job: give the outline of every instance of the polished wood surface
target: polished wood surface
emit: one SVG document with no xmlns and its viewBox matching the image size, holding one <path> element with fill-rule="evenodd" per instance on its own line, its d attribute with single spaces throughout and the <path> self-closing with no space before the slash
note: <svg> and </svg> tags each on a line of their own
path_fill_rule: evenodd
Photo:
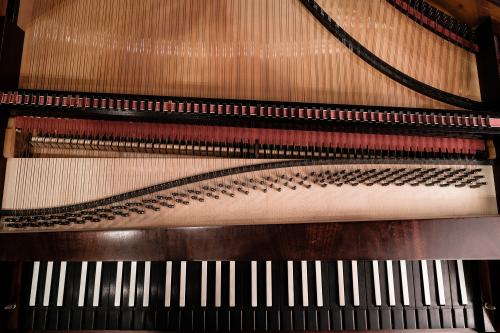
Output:
<svg viewBox="0 0 500 333">
<path fill-rule="evenodd" d="M 430 258 L 451 259 L 455 258 L 472 259 L 487 259 L 500 257 L 500 217 L 487 218 L 445 219 L 327 223 L 310 224 L 208 227 L 186 227 L 143 230 L 27 233 L 23 234 L 0 234 L 0 260 L 201 260 L 253 260 L 308 259 L 419 259 Z"/>
</svg>

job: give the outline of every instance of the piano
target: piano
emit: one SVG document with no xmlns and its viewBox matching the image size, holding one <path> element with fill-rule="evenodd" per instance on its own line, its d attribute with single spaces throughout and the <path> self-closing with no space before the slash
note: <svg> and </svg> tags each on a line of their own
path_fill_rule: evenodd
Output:
<svg viewBox="0 0 500 333">
<path fill-rule="evenodd" d="M 0 331 L 185 331 L 189 332 L 378 331 L 494 332 L 499 329 L 500 234 L 497 151 L 500 132 L 500 9 L 496 1 L 348 0 L 227 1 L 118 1 L 0 0 L 0 168 Z"/>
</svg>

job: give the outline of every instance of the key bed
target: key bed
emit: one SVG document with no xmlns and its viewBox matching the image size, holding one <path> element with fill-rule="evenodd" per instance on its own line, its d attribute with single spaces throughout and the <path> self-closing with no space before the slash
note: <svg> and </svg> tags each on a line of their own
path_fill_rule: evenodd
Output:
<svg viewBox="0 0 500 333">
<path fill-rule="evenodd" d="M 476 285 L 475 262 L 458 260 L 434 260 L 316 261 L 174 261 L 62 262 L 44 261 L 26 262 L 23 269 L 22 298 L 20 327 L 30 330 L 87 330 L 97 329 L 199 331 L 365 330 L 396 329 L 475 328 Z"/>
</svg>

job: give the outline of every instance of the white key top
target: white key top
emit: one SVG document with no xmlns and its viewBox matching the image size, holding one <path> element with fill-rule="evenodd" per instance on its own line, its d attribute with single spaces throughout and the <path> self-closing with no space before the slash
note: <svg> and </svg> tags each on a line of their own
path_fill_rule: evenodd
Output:
<svg viewBox="0 0 500 333">
<path fill-rule="evenodd" d="M 421 262 L 422 281 L 424 293 L 424 305 L 431 305 L 430 293 L 430 289 L 428 273 L 427 261 L 425 260 L 421 260 Z"/>
<path fill-rule="evenodd" d="M 29 302 L 29 306 L 35 306 L 36 299 L 36 295 L 38 283 L 38 279 L 40 266 L 40 261 L 35 261 L 33 267 L 33 271 L 32 278 L 30 295 Z"/>
<path fill-rule="evenodd" d="M 179 307 L 185 307 L 186 284 L 186 261 L 181 261 L 180 272 L 180 278 L 179 297 Z"/>
<path fill-rule="evenodd" d="M 338 283 L 339 304 L 341 306 L 345 306 L 345 300 L 344 285 L 344 281 L 343 262 L 341 261 L 337 261 Z"/>
<path fill-rule="evenodd" d="M 287 283 L 288 289 L 288 303 L 289 307 L 293 307 L 294 305 L 294 285 L 293 262 L 291 261 L 287 261 L 287 279 L 288 285 Z"/>
<path fill-rule="evenodd" d="M 386 260 L 387 276 L 388 288 L 389 304 L 390 306 L 394 306 L 396 305 L 395 298 L 395 291 L 394 282 L 393 269 L 392 260 L 388 260 L 387 262 Z"/>
<path fill-rule="evenodd" d="M 236 283 L 235 274 L 235 261 L 230 261 L 229 266 L 230 275 L 229 280 L 229 285 L 230 283 L 229 290 L 229 306 L 231 307 L 235 307 L 235 281 Z"/>
<path fill-rule="evenodd" d="M 302 302 L 304 307 L 308 307 L 309 305 L 308 285 L 308 278 L 307 265 L 307 261 L 301 261 L 301 265 L 302 285 Z"/>
<path fill-rule="evenodd" d="M 251 261 L 251 306 L 256 308 L 257 304 L 257 262 L 255 261 Z"/>
<path fill-rule="evenodd" d="M 467 289 L 466 287 L 464 271 L 463 265 L 463 261 L 461 260 L 457 260 L 457 270 L 458 274 L 459 286 L 461 298 L 461 304 L 463 305 L 467 305 L 468 303 Z"/>
<path fill-rule="evenodd" d="M 359 292 L 359 286 L 358 271 L 357 260 L 356 262 L 355 260 L 351 262 L 352 269 L 352 273 L 353 293 L 353 304 L 354 306 L 358 306 L 360 305 Z"/>
<path fill-rule="evenodd" d="M 202 261 L 201 272 L 201 293 L 200 304 L 203 308 L 207 306 L 207 261 Z"/>
<path fill-rule="evenodd" d="M 145 265 L 144 277 L 143 296 L 143 307 L 147 307 L 149 306 L 150 288 L 150 282 L 151 262 L 146 260 Z"/>
<path fill-rule="evenodd" d="M 80 285 L 79 289 L 78 306 L 81 307 L 84 305 L 85 296 L 86 280 L 87 274 L 88 262 L 87 261 L 83 261 L 81 265 Z"/>
<path fill-rule="evenodd" d="M 116 275 L 115 292 L 114 306 L 116 307 L 120 306 L 121 299 L 122 285 L 123 261 L 119 261 L 118 263 L 117 261 L 117 271 Z"/>
<path fill-rule="evenodd" d="M 44 293 L 43 302 L 43 306 L 48 306 L 49 304 L 51 286 L 52 276 L 53 267 L 53 263 L 54 262 L 50 261 L 47 264 L 47 268 L 46 275 Z"/>
<path fill-rule="evenodd" d="M 96 270 L 94 282 L 93 304 L 91 304 L 95 307 L 99 306 L 100 287 L 101 283 L 102 266 L 102 262 L 98 261 L 97 263 L 96 261 Z"/>
<path fill-rule="evenodd" d="M 315 268 L 316 288 L 316 296 L 317 306 L 321 308 L 324 304 L 323 303 L 323 296 L 322 279 L 322 275 L 321 262 L 317 260 L 315 262 Z"/>
<path fill-rule="evenodd" d="M 372 260 L 373 272 L 374 291 L 375 301 L 375 305 L 377 306 L 381 306 L 381 292 L 380 287 L 379 268 L 378 261 L 374 260 L 373 262 Z"/>
<path fill-rule="evenodd" d="M 64 292 L 65 288 L 65 281 L 66 271 L 67 261 L 62 261 L 61 264 L 59 276 L 58 290 L 57 297 L 57 302 L 56 304 L 58 307 L 63 305 Z"/>
<path fill-rule="evenodd" d="M 129 283 L 130 281 L 129 288 L 129 293 L 128 306 L 131 307 L 135 306 L 136 283 L 137 269 L 137 262 L 132 260 L 131 265 L 130 278 Z"/>
<path fill-rule="evenodd" d="M 408 282 L 407 273 L 406 260 L 400 260 L 401 281 L 402 283 L 403 304 L 405 306 L 409 306 L 410 304 L 409 297 L 409 293 Z"/>
<path fill-rule="evenodd" d="M 435 260 L 435 267 L 437 280 L 438 294 L 438 299 L 439 305 L 445 305 L 446 301 L 445 300 L 444 286 L 443 275 L 442 271 L 441 260 Z"/>
<path fill-rule="evenodd" d="M 266 261 L 266 306 L 271 308 L 272 304 L 272 266 L 271 261 Z"/>
<path fill-rule="evenodd" d="M 166 269 L 165 288 L 165 307 L 170 307 L 171 303 L 171 291 L 172 271 L 172 262 L 167 260 L 166 265 Z"/>
<path fill-rule="evenodd" d="M 215 274 L 215 307 L 220 307 L 221 305 L 221 274 L 222 276 L 221 269 L 221 261 L 216 261 Z"/>
</svg>

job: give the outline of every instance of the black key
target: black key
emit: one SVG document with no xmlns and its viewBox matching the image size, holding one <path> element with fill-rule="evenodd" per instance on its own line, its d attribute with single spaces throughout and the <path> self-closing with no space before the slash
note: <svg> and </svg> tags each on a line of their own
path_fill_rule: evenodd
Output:
<svg viewBox="0 0 500 333">
<path fill-rule="evenodd" d="M 318 308 L 318 318 L 319 330 L 325 331 L 326 330 L 330 330 L 330 310 L 329 312 L 330 304 L 329 278 L 329 264 L 326 262 L 321 262 L 321 268 L 323 296 L 323 306 Z"/>
<path fill-rule="evenodd" d="M 95 318 L 95 308 L 93 305 L 93 299 L 95 283 L 96 262 L 88 262 L 86 283 L 85 294 L 85 299 L 84 303 L 83 314 L 82 329 L 87 330 L 91 330 L 94 328 Z"/>
<path fill-rule="evenodd" d="M 416 319 L 418 329 L 427 329 L 429 328 L 427 307 L 424 303 L 424 298 L 423 281 L 421 275 L 421 269 L 419 261 L 412 261 L 413 275 L 414 279 L 413 284 L 415 293 Z"/>
<path fill-rule="evenodd" d="M 110 263 L 110 275 L 109 273 L 110 281 L 109 285 L 108 312 L 108 316 L 107 329 L 114 330 L 118 330 L 120 326 L 120 307 L 115 305 L 115 300 L 119 297 L 120 299 L 120 305 L 123 301 L 122 297 L 123 277 L 123 262 L 120 264 L 122 268 L 121 275 L 121 283 L 117 287 L 117 272 L 119 264 L 118 262 Z M 118 294 L 119 296 L 115 296 Z"/>
<path fill-rule="evenodd" d="M 306 330 L 318 330 L 319 325 L 318 322 L 318 312 L 317 314 L 318 309 L 317 302 L 316 269 L 314 261 L 307 261 L 308 287 L 309 307 L 305 309 L 306 313 Z"/>
<path fill-rule="evenodd" d="M 267 310 L 268 314 L 267 318 L 268 328 L 271 331 L 279 331 L 281 326 L 280 319 L 280 310 L 282 303 L 281 298 L 281 294 L 285 293 L 286 289 L 286 284 L 284 285 L 282 284 L 283 276 L 283 262 L 279 261 L 272 261 L 272 306 Z"/>
<path fill-rule="evenodd" d="M 237 287 L 237 293 L 241 295 L 242 300 L 241 307 L 243 318 L 243 323 L 242 321 L 244 331 L 255 331 L 255 317 L 254 308 L 252 308 L 251 303 L 251 262 L 247 261 L 245 262 L 236 262 L 236 268 L 238 281 L 240 282 L 239 287 Z"/>
<path fill-rule="evenodd" d="M 218 312 L 215 308 L 215 261 L 208 261 L 207 264 L 207 305 L 205 311 L 206 311 L 206 315 L 205 319 L 206 323 L 206 329 L 210 331 L 214 331 L 218 330 Z"/>
<path fill-rule="evenodd" d="M 281 268 L 280 280 L 282 288 L 280 307 L 280 325 L 281 330 L 286 331 L 293 331 L 293 322 L 292 307 L 289 306 L 289 296 L 288 291 L 290 287 L 288 283 L 288 269 L 290 265 L 291 271 L 293 271 L 293 262 L 289 261 L 285 261 L 280 263 Z M 293 296 L 296 298 L 296 295 Z"/>
<path fill-rule="evenodd" d="M 95 329 L 99 330 L 103 330 L 107 328 L 108 314 L 108 309 L 110 305 L 110 289 L 115 288 L 110 284 L 111 280 L 111 276 L 113 269 L 113 263 L 109 262 L 103 262 L 102 265 L 99 304 L 96 310 L 95 317 Z"/>
<path fill-rule="evenodd" d="M 79 263 L 71 262 L 66 262 L 66 270 L 65 283 L 62 307 L 59 309 L 58 324 L 58 330 L 70 330 L 71 309 L 73 302 L 74 293 L 73 292 L 74 284 L 79 284 L 79 279 L 76 283 L 75 269 Z"/>
<path fill-rule="evenodd" d="M 243 263 L 239 262 L 235 262 L 235 307 L 230 308 L 230 327 L 231 331 L 241 331 L 243 328 L 243 314 L 242 310 L 245 305 L 245 293 L 250 293 L 250 287 L 244 285 L 245 278 L 244 275 L 245 272 L 242 268 Z M 249 272 L 247 272 L 248 277 Z"/>
<path fill-rule="evenodd" d="M 171 292 L 171 305 L 169 311 L 168 330 L 175 331 L 180 330 L 180 322 L 181 318 L 179 304 L 180 294 L 179 296 L 180 290 L 180 269 L 181 263 L 178 261 L 173 261 L 172 264 Z"/>
<path fill-rule="evenodd" d="M 219 316 L 219 330 L 228 332 L 230 328 L 229 307 L 229 261 L 222 261 L 221 264 L 221 306 L 218 310 Z"/>
<path fill-rule="evenodd" d="M 392 314 L 393 328 L 396 329 L 401 329 L 401 330 L 405 328 L 404 323 L 404 315 L 402 295 L 401 270 L 401 264 L 399 260 L 395 260 L 391 263 L 393 263 L 393 272 L 394 286 L 395 304 L 392 308 Z"/>
<path fill-rule="evenodd" d="M 339 297 L 338 274 L 338 265 L 337 261 L 333 261 L 328 263 L 329 287 L 330 310 L 331 318 L 330 316 L 331 322 L 330 328 L 334 330 L 343 330 L 342 315 L 342 308 L 339 304 Z"/>
<path fill-rule="evenodd" d="M 465 328 L 464 309 L 460 301 L 460 296 L 458 276 L 456 261 L 450 260 L 448 263 L 448 268 L 450 287 L 451 301 L 452 306 L 453 328 Z"/>
<path fill-rule="evenodd" d="M 449 274 L 448 267 L 448 262 L 442 259 L 441 264 L 443 279 L 443 283 L 445 299 L 446 304 L 440 306 L 441 315 L 442 321 L 442 328 L 448 329 L 453 327 L 452 312 L 452 306 L 451 291 Z"/>
<path fill-rule="evenodd" d="M 130 287 L 131 262 L 123 262 L 122 288 L 122 296 L 120 310 L 121 310 L 120 317 L 120 330 L 130 330 L 132 327 L 132 310 L 129 304 L 129 293 L 135 293 L 135 290 L 131 290 Z"/>
<path fill-rule="evenodd" d="M 468 302 L 465 308 L 465 318 L 466 328 L 476 328 L 475 321 L 474 304 L 478 304 L 479 300 L 476 300 L 476 295 L 474 292 L 475 288 L 473 288 L 479 284 L 476 282 L 477 276 L 473 273 L 478 271 L 477 262 L 464 260 L 463 262 L 464 274 L 465 282 L 467 290 L 467 296 Z"/>
<path fill-rule="evenodd" d="M 197 261 L 193 261 L 189 262 L 186 262 L 186 278 L 185 301 L 185 307 L 181 308 L 181 331 L 189 331 L 193 330 L 193 322 L 194 324 L 193 315 L 193 310 L 196 306 L 200 310 L 200 300 L 201 270 L 201 262 Z"/>
<path fill-rule="evenodd" d="M 368 312 L 368 328 L 371 330 L 380 330 L 380 314 L 379 316 L 380 307 L 376 303 L 374 279 L 373 261 L 367 261 L 365 265 L 365 277 L 366 289 Z M 381 266 L 379 262 L 379 271 Z"/>
<path fill-rule="evenodd" d="M 392 310 L 389 301 L 389 288 L 387 266 L 387 261 L 379 261 L 379 277 L 381 297 L 381 305 L 379 315 L 380 313 L 380 321 L 381 329 L 392 329 L 392 318 L 391 314 Z"/>
<path fill-rule="evenodd" d="M 406 275 L 407 279 L 406 279 L 408 286 L 408 295 L 409 305 L 404 305 L 404 319 L 405 329 L 416 329 L 417 325 L 416 320 L 416 316 L 415 293 L 414 280 L 413 269 L 413 265 L 411 261 L 403 261 L 406 269 Z M 403 274 L 401 274 L 401 281 L 403 281 Z M 401 269 L 402 262 L 400 262 L 400 273 Z"/>
<path fill-rule="evenodd" d="M 50 294 L 49 305 L 47 316 L 46 329 L 49 330 L 56 330 L 58 325 L 58 314 L 59 308 L 57 305 L 57 298 L 59 283 L 59 279 L 61 263 L 59 262 L 54 262 L 53 265 Z"/>
<path fill-rule="evenodd" d="M 151 263 L 151 291 L 150 308 L 146 314 L 145 327 L 148 331 L 150 329 L 161 330 L 167 330 L 169 317 L 169 309 L 165 307 L 165 295 L 166 273 L 166 261 L 156 261 Z"/>
<path fill-rule="evenodd" d="M 343 265 L 344 287 L 345 306 L 343 308 L 343 318 L 344 330 L 355 330 L 355 311 L 353 299 L 353 291 L 352 268 L 352 261 L 344 261 Z"/>
<path fill-rule="evenodd" d="M 302 292 L 302 282 L 301 265 L 301 261 L 293 261 L 294 277 L 294 287 L 295 303 L 293 309 L 292 308 L 293 326 L 294 330 L 301 331 L 305 330 L 305 313 L 302 304 L 303 297 Z"/>
<path fill-rule="evenodd" d="M 428 308 L 429 314 L 430 328 L 434 329 L 441 328 L 440 310 L 438 304 L 438 290 L 436 277 L 435 264 L 433 260 L 427 260 L 428 273 L 429 279 L 429 288 L 430 294 L 431 304 Z"/>
<path fill-rule="evenodd" d="M 142 262 L 137 262 L 136 292 L 136 303 L 135 308 L 133 311 L 133 329 L 140 330 L 144 329 L 145 314 L 149 306 L 145 307 L 144 304 L 145 294 L 144 296 L 145 282 L 145 269 L 146 263 L 141 261 Z"/>
<path fill-rule="evenodd" d="M 46 275 L 47 267 L 47 262 L 40 262 L 38 278 L 38 283 L 36 297 L 34 321 L 34 330 L 44 330 L 45 328 L 47 316 L 47 307 L 43 306 L 43 302 L 45 286 Z"/>
<path fill-rule="evenodd" d="M 356 330 L 368 330 L 367 317 L 367 304 L 366 281 L 366 273 L 365 266 L 370 262 L 361 261 L 357 261 L 358 273 L 358 282 L 359 302 L 359 306 L 355 307 L 356 326 Z"/>
<path fill-rule="evenodd" d="M 73 293 L 71 307 L 70 322 L 70 326 L 72 330 L 82 330 L 83 314 L 83 308 L 78 306 L 81 277 L 82 262 L 73 262 L 70 264 L 74 266 L 73 273 L 73 287 L 71 291 L 67 291 Z"/>
<path fill-rule="evenodd" d="M 255 310 L 255 318 L 256 330 L 261 331 L 266 331 L 268 328 L 268 315 L 266 303 L 267 296 L 266 293 L 266 261 L 262 260 L 257 262 L 257 307 Z M 271 265 L 272 268 L 272 262 Z"/>
</svg>

